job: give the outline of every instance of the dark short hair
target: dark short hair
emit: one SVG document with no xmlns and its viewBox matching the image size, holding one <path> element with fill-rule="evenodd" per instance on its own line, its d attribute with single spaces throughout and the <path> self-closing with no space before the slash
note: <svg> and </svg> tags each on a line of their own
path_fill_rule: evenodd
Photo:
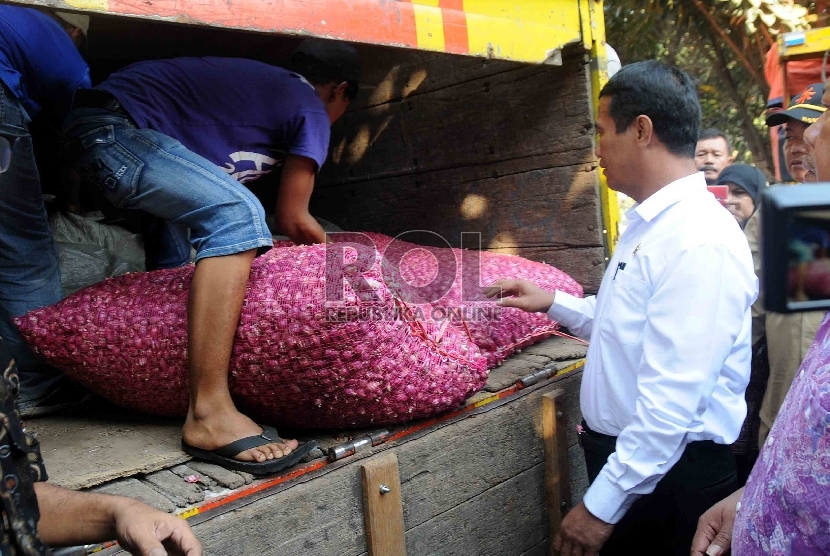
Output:
<svg viewBox="0 0 830 556">
<path fill-rule="evenodd" d="M 690 77 L 682 70 L 655 60 L 650 60 L 626 65 L 610 79 L 600 92 L 600 97 L 610 97 L 609 113 L 615 123 L 617 134 L 627 130 L 639 115 L 649 116 L 653 124 L 655 134 L 672 154 L 689 158 L 694 158 L 701 118 L 701 111 L 695 85 Z"/>
<path fill-rule="evenodd" d="M 343 82 L 347 83 L 345 94 L 350 100 L 354 100 L 359 92 L 359 85 L 362 75 L 360 56 L 355 48 L 351 45 L 342 41 L 335 41 L 313 38 L 305 40 L 298 45 L 291 57 L 291 65 L 293 70 L 301 75 L 314 85 L 326 85 L 333 82 L 338 85 Z"/>
<path fill-rule="evenodd" d="M 716 128 L 706 128 L 700 132 L 699 141 L 715 139 L 719 138 L 723 139 L 726 145 L 727 154 L 731 152 L 731 146 L 730 142 L 728 138 L 723 131 Z"/>
<path fill-rule="evenodd" d="M 307 81 L 313 85 L 327 85 L 331 83 L 338 85 L 344 81 L 341 81 L 327 77 L 315 75 L 310 71 L 304 68 L 294 66 L 294 71 L 304 77 Z M 346 97 L 351 101 L 352 101 L 356 98 L 359 91 L 359 83 L 356 81 L 346 81 L 347 85 L 345 92 Z"/>
</svg>

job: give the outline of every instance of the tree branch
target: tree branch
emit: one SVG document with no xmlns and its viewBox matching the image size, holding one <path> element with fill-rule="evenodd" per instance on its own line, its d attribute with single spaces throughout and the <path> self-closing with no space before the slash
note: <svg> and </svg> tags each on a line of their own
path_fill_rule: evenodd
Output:
<svg viewBox="0 0 830 556">
<path fill-rule="evenodd" d="M 760 33 L 754 33 L 754 41 L 759 55 L 759 59 L 764 62 L 766 55 L 766 51 L 765 51 L 761 42 L 761 37 Z"/>
<path fill-rule="evenodd" d="M 754 164 L 768 175 L 773 175 L 767 142 L 762 138 L 760 133 L 753 123 L 754 118 L 747 109 L 745 100 L 741 95 L 735 82 L 728 69 L 728 63 L 722 50 L 715 40 L 710 40 L 714 56 L 707 52 L 714 68 L 725 87 L 727 93 L 741 116 L 741 126 L 743 130 L 745 139 L 753 155 Z"/>
<path fill-rule="evenodd" d="M 711 28 L 730 48 L 738 59 L 751 75 L 766 99 L 769 92 L 769 87 L 763 75 L 759 74 L 756 67 L 748 60 L 742 51 L 732 40 L 727 33 L 723 30 L 714 17 L 706 8 L 700 0 L 693 0 L 691 1 L 708 22 Z"/>
<path fill-rule="evenodd" d="M 772 46 L 777 42 L 771 34 L 767 26 L 762 22 L 760 22 L 759 26 L 758 26 L 767 42 L 768 48 L 772 48 Z"/>
</svg>

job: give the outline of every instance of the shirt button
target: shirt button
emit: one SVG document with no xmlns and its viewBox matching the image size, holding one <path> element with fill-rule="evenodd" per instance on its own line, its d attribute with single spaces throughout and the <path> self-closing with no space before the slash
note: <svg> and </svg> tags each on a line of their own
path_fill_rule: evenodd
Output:
<svg viewBox="0 0 830 556">
<path fill-rule="evenodd" d="M 772 446 L 774 442 L 774 438 L 773 436 L 769 436 L 768 441 L 767 439 L 767 444 L 768 446 Z"/>
</svg>

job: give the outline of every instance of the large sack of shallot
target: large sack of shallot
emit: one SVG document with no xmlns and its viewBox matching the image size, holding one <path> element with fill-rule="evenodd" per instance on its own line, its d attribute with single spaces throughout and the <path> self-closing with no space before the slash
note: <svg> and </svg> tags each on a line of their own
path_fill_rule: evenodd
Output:
<svg viewBox="0 0 830 556">
<path fill-rule="evenodd" d="M 398 292 L 404 301 L 412 300 L 413 304 L 428 303 L 428 307 L 422 308 L 417 314 L 426 320 L 439 321 L 448 320 L 467 331 L 488 361 L 488 366 L 492 368 L 523 347 L 536 343 L 554 334 L 561 327 L 542 313 L 528 313 L 516 308 L 501 308 L 483 296 L 482 286 L 488 286 L 502 279 L 526 279 L 548 291 L 563 291 L 578 297 L 583 295 L 583 288 L 566 273 L 550 265 L 532 261 L 518 256 L 475 249 L 467 250 L 427 246 L 400 240 L 376 233 L 348 233 L 332 235 L 355 241 L 363 236 L 369 239 L 365 244 L 374 246 L 384 258 L 383 272 L 386 285 Z M 436 234 L 422 233 L 423 238 L 428 240 Z M 417 238 L 419 234 L 408 234 L 404 236 Z"/>
<path fill-rule="evenodd" d="M 382 260 L 375 250 L 358 244 L 338 248 L 339 257 L 327 256 L 325 245 L 277 248 L 255 259 L 233 349 L 230 373 L 230 390 L 240 409 L 268 424 L 319 428 L 387 425 L 430 416 L 457 406 L 486 384 L 487 362 L 465 329 L 409 318 L 406 304 L 383 283 Z M 16 320 L 25 339 L 48 361 L 91 390 L 124 407 L 151 414 L 182 417 L 186 414 L 188 397 L 186 303 L 193 266 L 178 269 L 126 275 L 85 288 L 56 305 L 34 311 Z"/>
</svg>

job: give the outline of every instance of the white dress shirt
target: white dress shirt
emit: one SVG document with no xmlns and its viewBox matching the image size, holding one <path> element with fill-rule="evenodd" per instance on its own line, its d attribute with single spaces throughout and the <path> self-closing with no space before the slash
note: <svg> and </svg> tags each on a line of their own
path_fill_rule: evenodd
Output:
<svg viewBox="0 0 830 556">
<path fill-rule="evenodd" d="M 548 316 L 566 326 L 576 335 L 590 341 L 581 389 L 581 410 L 588 427 L 597 432 L 618 437 L 615 450 L 583 499 L 588 511 L 607 523 L 617 523 L 638 497 L 652 492 L 658 482 L 679 459 L 689 441 L 708 440 L 727 445 L 736 441 L 746 414 L 744 394 L 750 375 L 751 349 L 751 306 L 757 295 L 758 285 L 748 244 L 734 217 L 707 191 L 703 174 L 698 172 L 667 185 L 627 213 L 629 225 L 619 241 L 596 296 L 582 299 L 557 291 Z"/>
</svg>

